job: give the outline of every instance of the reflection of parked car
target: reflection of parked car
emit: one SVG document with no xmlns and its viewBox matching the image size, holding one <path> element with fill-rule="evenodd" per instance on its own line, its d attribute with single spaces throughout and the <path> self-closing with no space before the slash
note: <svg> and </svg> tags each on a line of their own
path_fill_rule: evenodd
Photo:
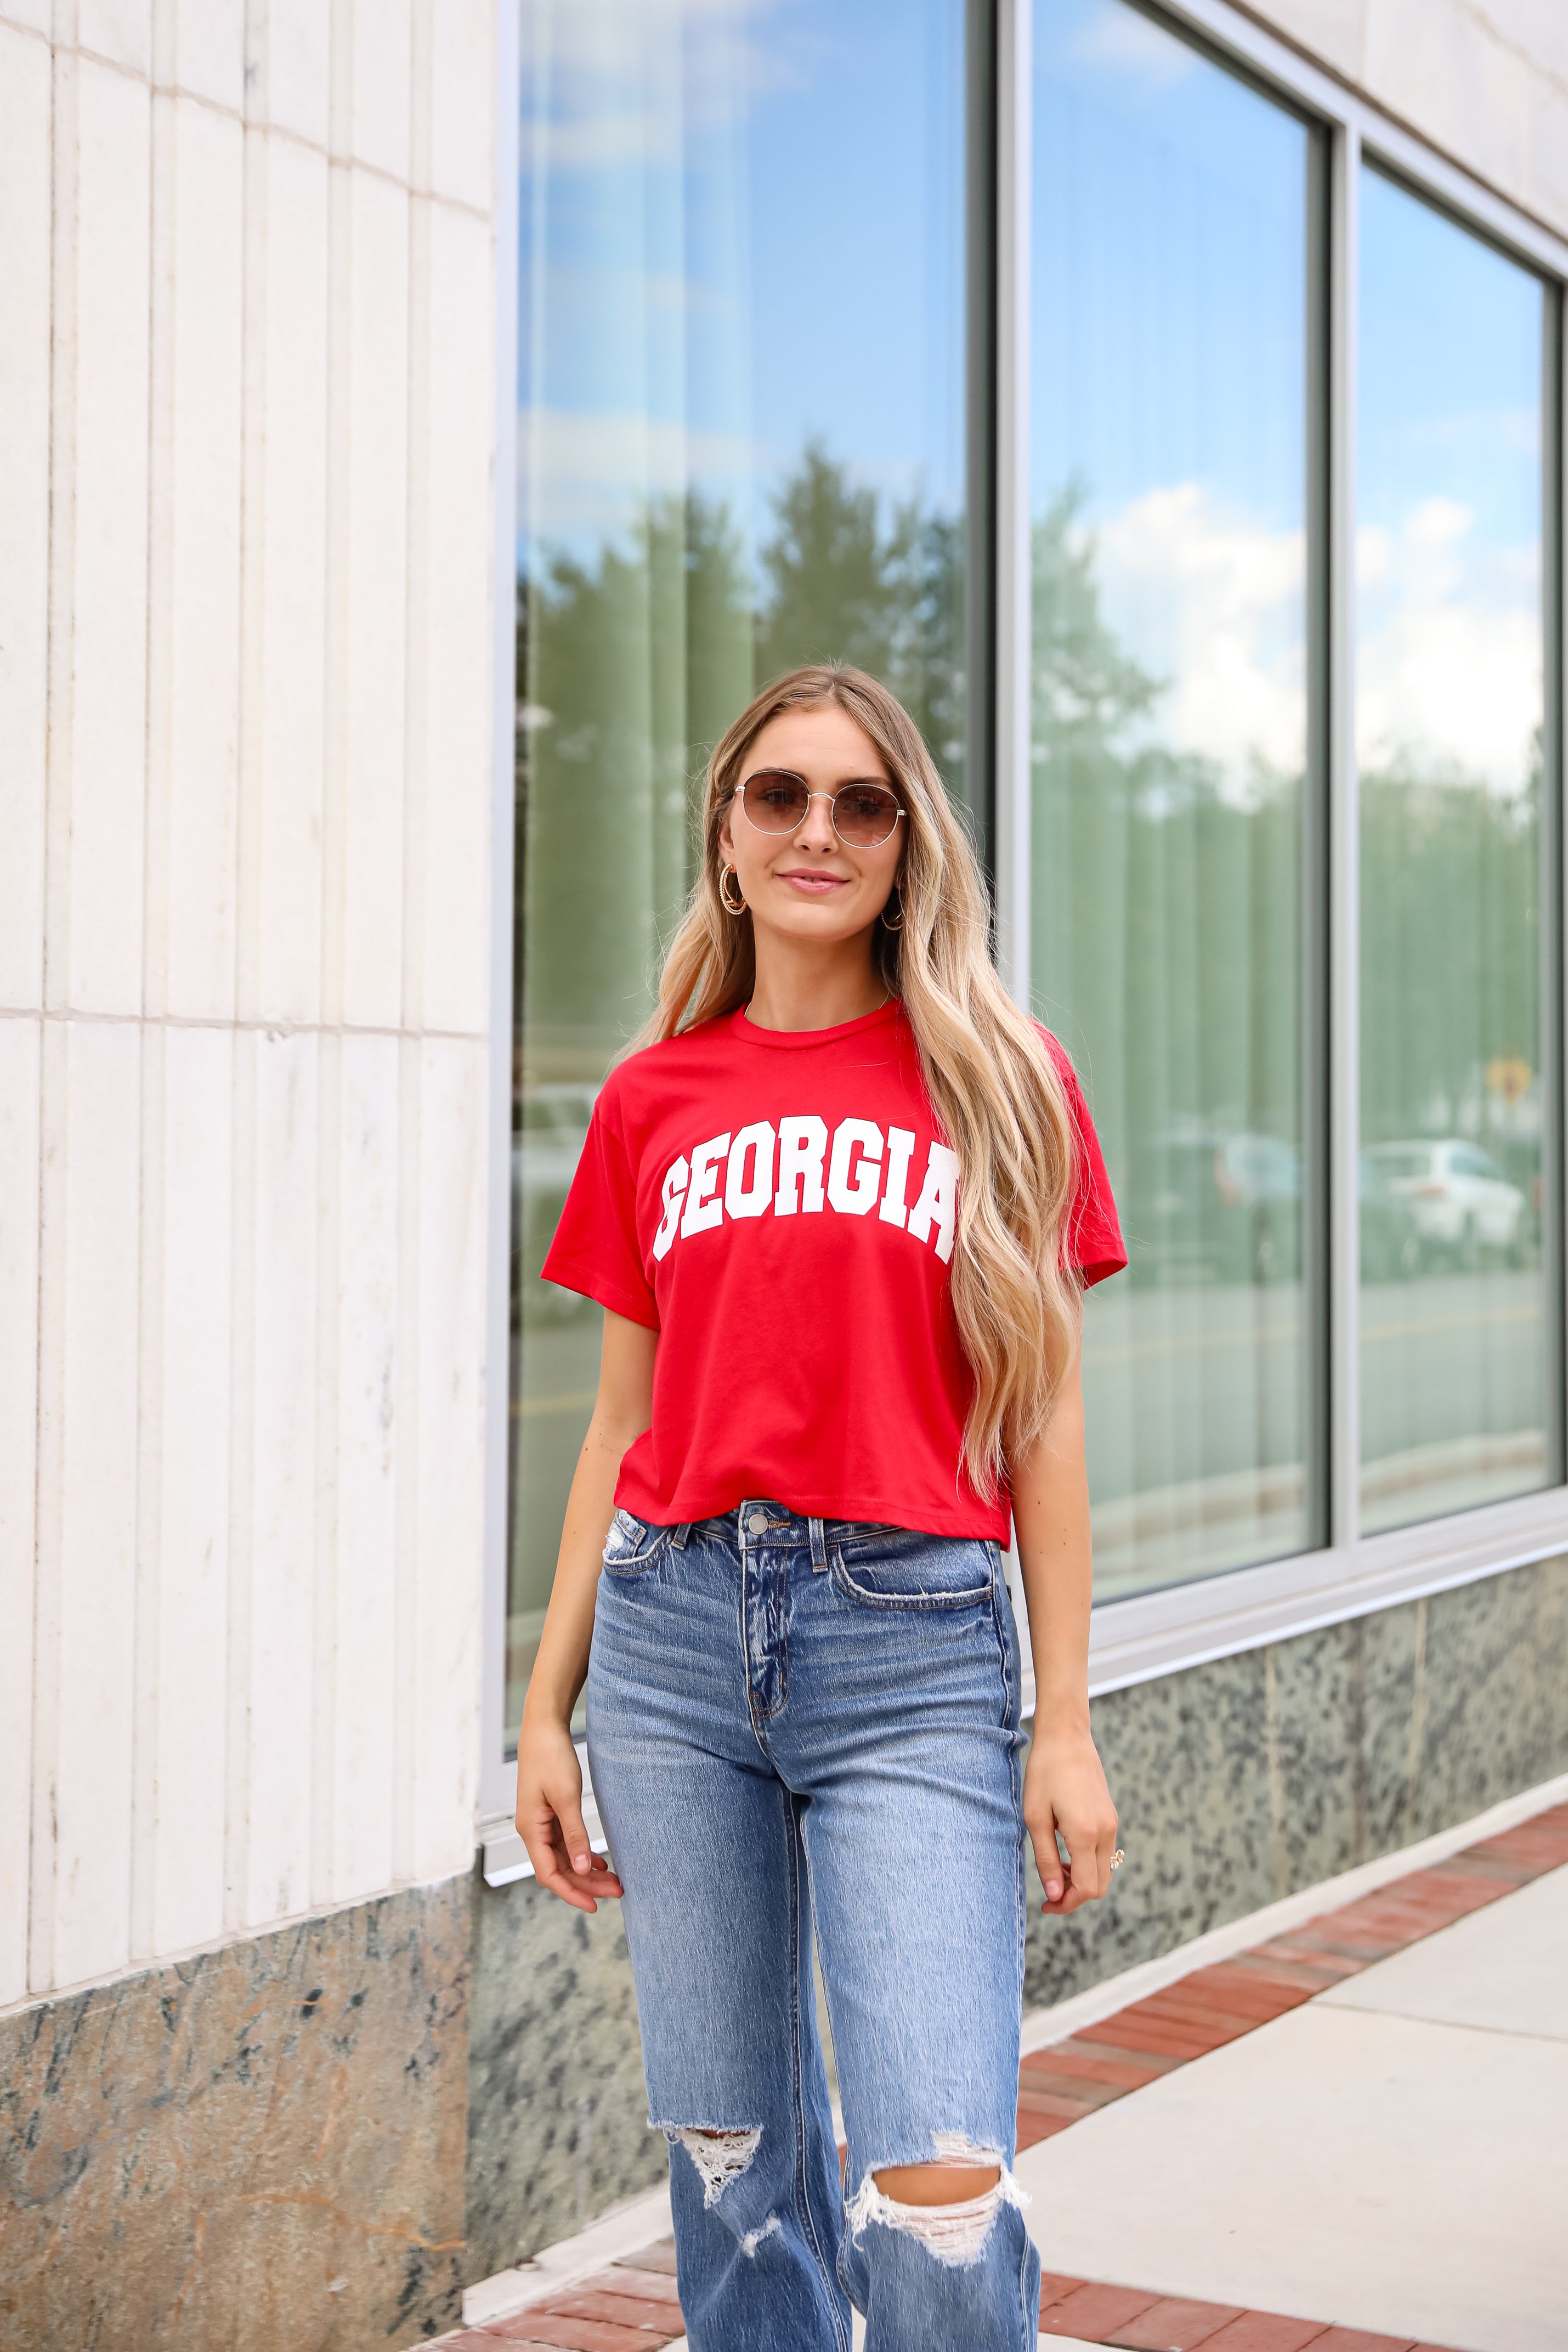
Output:
<svg viewBox="0 0 1568 2352">
<path fill-rule="evenodd" d="M 512 1311 L 514 1324 L 526 1313 L 528 1320 L 568 1319 L 583 1311 L 583 1303 L 571 1294 L 542 1282 L 539 1276 L 585 1140 L 597 1088 L 590 1085 L 557 1084 L 534 1087 L 522 1095 L 512 1139 Z"/>
<path fill-rule="evenodd" d="M 1371 1147 L 1366 1155 L 1386 1192 L 1409 1202 L 1424 1259 L 1473 1267 L 1486 1250 L 1519 1258 L 1525 1241 L 1526 1196 L 1480 1148 L 1456 1139 L 1433 1141 L 1402 1141 Z"/>
<path fill-rule="evenodd" d="M 1403 1192 L 1393 1190 L 1373 1154 L 1363 1151 L 1359 1162 L 1360 1273 L 1363 1282 L 1381 1282 L 1412 1276 L 1419 1271 L 1422 1261 L 1421 1241 L 1413 1205 Z"/>
<path fill-rule="evenodd" d="M 1290 1277 L 1299 1273 L 1301 1257 L 1301 1174 L 1297 1153 L 1279 1138 L 1253 1132 L 1190 1131 L 1150 1137 L 1134 1154 L 1128 1225 L 1133 1235 L 1132 1269 L 1135 1280 L 1157 1283 L 1186 1278 L 1261 1282 Z"/>
</svg>

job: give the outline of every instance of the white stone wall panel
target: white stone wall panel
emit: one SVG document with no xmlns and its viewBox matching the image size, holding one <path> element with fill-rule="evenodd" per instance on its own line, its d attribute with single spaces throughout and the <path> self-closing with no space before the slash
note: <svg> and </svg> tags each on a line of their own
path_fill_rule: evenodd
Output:
<svg viewBox="0 0 1568 2352">
<path fill-rule="evenodd" d="M 1531 148 L 1533 81 L 1527 59 L 1511 47 L 1489 37 L 1484 26 L 1465 9 L 1448 6 L 1435 13 L 1428 0 L 1370 0 L 1363 60 L 1368 91 L 1408 121 L 1441 124 L 1449 151 L 1466 158 L 1486 159 L 1487 176 L 1507 195 L 1528 205 L 1531 193 Z"/>
<path fill-rule="evenodd" d="M 138 1459 L 139 1170 L 141 1033 L 134 1024 L 80 1021 L 49 1024 L 60 1034 L 45 1086 L 43 1246 L 46 1276 L 52 1276 L 54 1321 L 40 1475 L 51 1486 L 52 1554 L 46 1592 L 57 1631 L 50 1704 L 37 1710 L 35 1790 L 51 1801 L 35 1812 L 32 1899 L 50 1908 L 52 1980 L 70 1983 L 108 1974 L 128 1960 Z"/>
<path fill-rule="evenodd" d="M 248 119 L 289 131 L 324 149 L 329 135 L 332 79 L 331 30 L 334 5 L 341 7 L 344 0 L 254 0 L 247 13 L 246 78 Z"/>
<path fill-rule="evenodd" d="M 334 140 L 334 152 L 348 154 L 405 184 L 409 173 L 411 105 L 411 0 L 339 0 L 350 47 L 349 104 L 350 116 L 344 142 Z"/>
<path fill-rule="evenodd" d="M 1559 0 L 1469 0 L 1474 13 L 1495 37 L 1521 53 L 1540 75 L 1556 78 L 1568 95 L 1568 12 Z"/>
<path fill-rule="evenodd" d="M 1284 6 L 1258 10 L 1266 21 L 1276 21 L 1294 37 L 1333 66 L 1344 77 L 1354 80 L 1360 74 L 1366 0 L 1285 0 Z"/>
<path fill-rule="evenodd" d="M 57 349 L 66 362 L 57 376 L 54 502 L 56 646 L 52 700 L 62 721 L 51 747 L 49 856 L 68 900 L 64 964 L 51 999 L 90 1013 L 137 1013 L 141 1004 L 142 856 L 145 783 L 151 104 L 147 85 L 86 58 L 57 68 L 74 99 L 57 155 L 57 192 L 64 214 L 56 293 Z"/>
<path fill-rule="evenodd" d="M 455 209 L 431 206 L 428 215 L 427 344 L 422 359 L 428 371 L 428 427 L 423 438 L 424 573 L 411 600 L 423 637 L 422 740 L 414 751 L 423 773 L 423 834 L 409 850 L 419 862 L 423 938 L 415 952 L 423 983 L 423 1019 L 429 1029 L 476 1033 L 488 1025 L 489 922 L 474 919 L 476 876 L 488 877 L 492 777 L 490 429 L 486 421 L 493 404 L 489 352 L 478 364 L 469 321 L 488 315 L 491 240 L 486 225 Z"/>
<path fill-rule="evenodd" d="M 242 275 L 234 263 L 243 237 L 244 137 L 238 122 L 189 99 L 155 99 L 152 563 L 150 626 L 148 1008 L 197 1020 L 232 1020 L 235 1011 L 240 646 L 240 557 L 242 458 Z"/>
<path fill-rule="evenodd" d="M 0 2004 L 21 1999 L 27 1989 L 27 1946 L 37 1466 L 41 1024 L 37 1017 L 0 1019 Z"/>
<path fill-rule="evenodd" d="M 8 852 L 0 870 L 0 2005 L 469 1864 L 474 1827 L 482 1527 L 481 1400 L 488 754 L 489 227 L 429 187 L 433 143 L 487 190 L 492 142 L 488 0 L 439 43 L 427 0 L 0 0 L 0 215 L 8 297 L 0 373 L 0 706 Z M 469 1037 L 426 1040 L 426 968 Z M 447 1130 L 424 1137 L 421 1089 L 435 1046 L 430 1098 Z"/>
<path fill-rule="evenodd" d="M 0 23 L 0 253 L 4 253 L 7 290 L 0 344 L 0 746 L 4 746 L 5 854 L 0 858 L 0 1006 L 37 1008 L 42 1003 L 48 621 L 51 201 L 51 61 L 44 43 Z"/>
<path fill-rule="evenodd" d="M 74 20 L 74 33 L 64 34 L 85 50 L 127 69 L 131 75 L 147 76 L 151 70 L 152 0 L 68 0 L 60 14 Z"/>
<path fill-rule="evenodd" d="M 350 1024 L 396 1027 L 402 1018 L 404 802 L 407 634 L 409 201 L 405 192 L 371 174 L 349 173 L 352 264 L 349 312 L 345 502 L 346 517 L 343 775 L 342 1017 Z"/>
<path fill-rule="evenodd" d="M 305 1910 L 310 1902 L 312 1714 L 316 1549 L 316 1349 L 319 1202 L 318 1040 L 313 1034 L 261 1034 L 247 1056 L 254 1092 L 254 1159 L 248 1188 L 253 1201 L 249 1292 L 254 1301 L 246 1383 L 251 1485 L 248 1523 L 242 1532 L 248 1569 L 243 1644 L 247 1668 L 243 1694 L 244 1838 L 240 1923 L 252 1926 Z"/>
<path fill-rule="evenodd" d="M 158 89 L 181 91 L 205 100 L 210 105 L 238 112 L 244 109 L 246 93 L 246 0 L 158 0 L 153 21 L 153 80 Z"/>
<path fill-rule="evenodd" d="M 491 0 L 433 0 L 429 89 L 430 153 L 428 187 L 438 195 L 456 200 L 487 217 L 494 206 L 495 137 L 496 110 L 492 102 L 497 73 L 497 11 Z"/>
<path fill-rule="evenodd" d="M 413 1549 L 420 1570 L 413 1581 L 412 1687 L 408 1705 L 411 1849 L 402 1869 L 417 1881 L 461 1867 L 466 1856 L 460 1823 L 472 1819 L 477 1790 L 483 1587 L 486 1149 L 489 1105 L 487 1048 L 483 1040 L 429 1038 L 420 1047 L 416 1527 Z"/>
<path fill-rule="evenodd" d="M 314 1022 L 320 1013 L 326 613 L 328 257 L 328 167 L 324 157 L 288 140 L 266 141 L 260 198 L 265 207 L 263 317 L 246 327 L 266 336 L 261 411 L 246 426 L 261 439 L 259 509 L 246 526 L 259 533 L 258 610 L 253 617 L 259 637 L 255 1013 L 282 1022 Z"/>
<path fill-rule="evenodd" d="M 1561 86 L 1538 87 L 1535 91 L 1531 144 L 1535 165 L 1535 183 L 1545 209 L 1568 228 L 1568 74 Z"/>
<path fill-rule="evenodd" d="M 155 1393 L 143 1403 L 156 1406 L 157 1557 L 145 1564 L 157 1585 L 149 1639 L 152 1790 L 151 1819 L 136 1828 L 151 1845 L 150 1954 L 180 1949 L 217 1937 L 224 1928 L 226 1661 L 229 1567 L 230 1301 L 232 1293 L 234 1032 L 226 1028 L 171 1028 L 163 1034 L 160 1298 L 160 1343 Z"/>
<path fill-rule="evenodd" d="M 344 1035 L 339 1088 L 336 1290 L 333 1307 L 337 1323 L 333 1557 L 323 1568 L 322 1587 L 331 1592 L 330 1868 L 327 1891 L 337 1900 L 392 1881 L 393 1738 L 397 1512 L 399 1045 L 395 1036 Z"/>
</svg>

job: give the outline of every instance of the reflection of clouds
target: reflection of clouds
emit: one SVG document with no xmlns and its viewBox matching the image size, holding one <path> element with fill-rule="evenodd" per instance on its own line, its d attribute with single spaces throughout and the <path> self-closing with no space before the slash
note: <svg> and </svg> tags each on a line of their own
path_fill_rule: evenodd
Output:
<svg viewBox="0 0 1568 2352">
<path fill-rule="evenodd" d="M 1094 530 L 1104 612 L 1112 629 L 1140 664 L 1167 684 L 1157 706 L 1156 732 L 1171 747 L 1215 761 L 1233 786 L 1243 783 L 1257 760 L 1290 773 L 1301 770 L 1305 739 L 1305 665 L 1303 637 L 1304 533 L 1300 530 L 1272 530 L 1225 507 L 1198 483 L 1186 482 L 1147 491 Z"/>
<path fill-rule="evenodd" d="M 1152 723 L 1158 740 L 1216 762 L 1233 789 L 1242 786 L 1257 759 L 1288 773 L 1301 771 L 1305 745 L 1304 533 L 1272 529 L 1226 506 L 1201 485 L 1188 481 L 1147 491 L 1092 530 L 1105 619 L 1126 650 L 1165 685 Z M 1538 560 L 1533 547 L 1479 547 L 1470 507 L 1435 496 L 1413 503 L 1396 529 L 1364 525 L 1355 541 L 1359 633 L 1356 687 L 1358 760 L 1371 769 L 1402 751 L 1484 778 L 1508 792 L 1524 782 L 1542 706 L 1542 648 Z"/>
<path fill-rule="evenodd" d="M 559 172 L 682 163 L 693 135 L 724 130 L 739 122 L 758 95 L 800 86 L 800 74 L 776 47 L 757 37 L 762 19 L 778 12 L 779 0 L 534 0 L 523 45 L 522 144 L 524 167 Z"/>
<path fill-rule="evenodd" d="M 1073 35 L 1068 51 L 1076 63 L 1101 68 L 1163 89 L 1183 79 L 1198 66 L 1199 59 L 1190 47 L 1118 0 L 1112 6 L 1098 5 Z"/>
<path fill-rule="evenodd" d="M 540 406 L 520 412 L 517 529 L 520 546 L 532 537 L 589 554 L 596 542 L 618 537 L 634 520 L 645 499 L 699 487 L 709 495 L 727 497 L 742 520 L 755 478 L 766 468 L 768 454 L 750 436 L 694 430 L 677 422 L 662 422 L 637 411 L 589 414 Z"/>
<path fill-rule="evenodd" d="M 1364 526 L 1356 536 L 1358 596 L 1357 754 L 1364 768 L 1377 768 L 1399 754 L 1483 778 L 1507 793 L 1525 782 L 1542 706 L 1542 644 L 1537 555 L 1530 546 L 1490 550 L 1476 543 L 1473 510 L 1453 499 L 1429 497 L 1410 506 L 1396 529 Z"/>
</svg>

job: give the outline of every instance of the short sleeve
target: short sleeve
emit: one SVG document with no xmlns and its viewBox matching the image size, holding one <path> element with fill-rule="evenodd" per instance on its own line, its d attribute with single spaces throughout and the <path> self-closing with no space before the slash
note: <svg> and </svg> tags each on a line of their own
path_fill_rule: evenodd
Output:
<svg viewBox="0 0 1568 2352">
<path fill-rule="evenodd" d="M 620 1316 L 655 1330 L 659 1328 L 658 1308 L 646 1274 L 636 1232 L 636 1178 L 616 1118 L 612 1087 L 606 1087 L 596 1100 L 585 1142 L 541 1274 L 543 1279 L 591 1298 Z"/>
<path fill-rule="evenodd" d="M 1080 1272 L 1087 1287 L 1124 1268 L 1128 1262 L 1115 1204 L 1099 1142 L 1071 1056 L 1053 1035 L 1042 1030 L 1041 1034 L 1061 1077 L 1077 1133 L 1076 1181 L 1069 1212 L 1064 1259 Z"/>
</svg>

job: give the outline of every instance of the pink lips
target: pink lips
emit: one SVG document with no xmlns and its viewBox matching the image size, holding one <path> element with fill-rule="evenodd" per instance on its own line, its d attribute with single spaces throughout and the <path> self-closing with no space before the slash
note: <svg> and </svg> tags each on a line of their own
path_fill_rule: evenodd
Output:
<svg viewBox="0 0 1568 2352">
<path fill-rule="evenodd" d="M 816 871 L 797 869 L 779 875 L 778 878 L 810 895 L 825 896 L 844 885 L 843 878 Z"/>
</svg>

